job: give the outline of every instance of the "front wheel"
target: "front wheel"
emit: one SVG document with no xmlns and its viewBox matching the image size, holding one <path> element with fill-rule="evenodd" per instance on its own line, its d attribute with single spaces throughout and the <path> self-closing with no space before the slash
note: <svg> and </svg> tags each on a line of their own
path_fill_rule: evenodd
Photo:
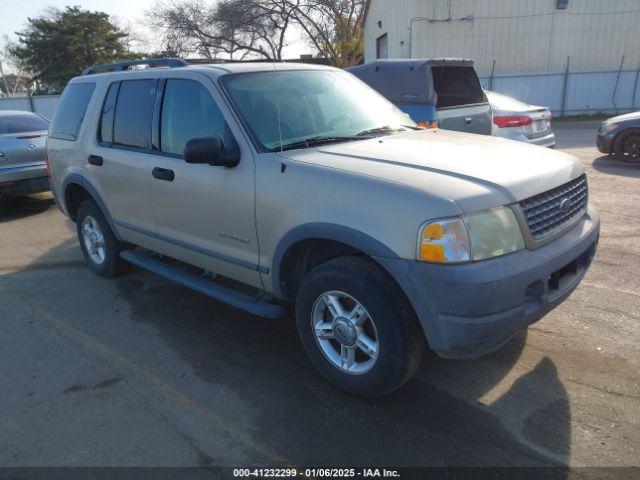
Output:
<svg viewBox="0 0 640 480">
<path fill-rule="evenodd" d="M 613 151 L 617 159 L 629 163 L 640 163 L 640 129 L 635 128 L 626 130 L 620 133 L 616 139 L 613 146 Z"/>
<path fill-rule="evenodd" d="M 303 345 L 312 362 L 324 377 L 340 388 L 359 395 L 370 396 L 380 396 L 395 390 L 411 377 L 419 365 L 424 350 L 425 340 L 415 315 L 403 294 L 384 270 L 372 261 L 359 257 L 341 257 L 322 264 L 308 273 L 299 289 L 296 301 L 296 319 L 298 331 Z"/>
</svg>

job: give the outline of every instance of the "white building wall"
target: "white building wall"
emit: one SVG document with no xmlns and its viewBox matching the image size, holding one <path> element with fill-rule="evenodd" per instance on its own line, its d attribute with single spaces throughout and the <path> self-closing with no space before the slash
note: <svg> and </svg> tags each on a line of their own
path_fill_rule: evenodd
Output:
<svg viewBox="0 0 640 480">
<path fill-rule="evenodd" d="M 618 70 L 622 54 L 626 54 L 624 69 L 636 69 L 640 64 L 640 0 L 570 0 L 567 10 L 556 10 L 556 0 L 372 0 L 365 27 L 365 61 L 374 61 L 376 53 L 376 38 L 387 32 L 390 58 L 409 58 L 409 49 L 413 58 L 450 57 L 464 57 L 473 59 L 480 76 L 490 73 L 493 60 L 496 59 L 496 73 L 557 72 L 565 68 L 567 56 L 571 57 L 571 71 Z M 409 22 L 416 17 L 426 19 Z M 410 22 L 413 27 L 410 41 Z"/>
</svg>

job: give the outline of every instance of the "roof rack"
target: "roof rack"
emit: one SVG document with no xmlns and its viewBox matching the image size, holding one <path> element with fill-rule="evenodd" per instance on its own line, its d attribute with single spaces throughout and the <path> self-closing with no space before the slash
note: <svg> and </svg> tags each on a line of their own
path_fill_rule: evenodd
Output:
<svg viewBox="0 0 640 480">
<path fill-rule="evenodd" d="M 110 64 L 101 64 L 90 66 L 83 71 L 81 75 L 89 75 L 97 73 L 123 71 L 129 70 L 131 67 L 139 65 L 148 65 L 149 68 L 154 67 L 166 67 L 173 68 L 187 66 L 188 62 L 183 59 L 175 58 L 156 58 L 152 59 L 119 62 Z"/>
</svg>

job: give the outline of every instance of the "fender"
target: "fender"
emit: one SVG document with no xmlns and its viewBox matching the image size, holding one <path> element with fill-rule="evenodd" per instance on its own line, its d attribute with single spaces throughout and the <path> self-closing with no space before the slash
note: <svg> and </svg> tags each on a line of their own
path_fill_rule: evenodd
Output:
<svg viewBox="0 0 640 480">
<path fill-rule="evenodd" d="M 102 212 L 106 219 L 112 231 L 118 240 L 123 241 L 116 227 L 115 223 L 109 213 L 104 202 L 98 193 L 97 190 L 86 177 L 76 172 L 69 174 L 62 183 L 61 196 L 59 203 L 60 207 L 64 206 L 64 213 L 68 216 L 68 209 L 66 205 L 66 193 L 69 186 L 73 184 L 77 184 L 87 190 Z"/>
<path fill-rule="evenodd" d="M 378 240 L 358 230 L 341 225 L 328 223 L 311 223 L 298 226 L 286 233 L 277 245 L 272 262 L 272 280 L 273 290 L 276 297 L 281 298 L 282 294 L 280 286 L 280 269 L 284 255 L 291 246 L 301 241 L 311 239 L 320 239 L 331 240 L 339 242 L 361 251 L 369 256 L 395 259 L 400 258 L 395 252 Z"/>
</svg>

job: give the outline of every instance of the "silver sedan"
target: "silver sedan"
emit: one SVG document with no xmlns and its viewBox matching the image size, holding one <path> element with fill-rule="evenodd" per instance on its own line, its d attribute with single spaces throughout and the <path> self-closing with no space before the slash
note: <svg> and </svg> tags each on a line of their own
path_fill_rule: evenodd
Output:
<svg viewBox="0 0 640 480">
<path fill-rule="evenodd" d="M 49 190 L 49 184 L 45 157 L 46 149 L 46 141 L 49 123 L 45 117 L 34 113 L 23 111 L 8 111 L 0 111 L 0 195 L 15 195 L 39 192 Z"/>
<path fill-rule="evenodd" d="M 493 128 L 492 135 L 551 148 L 555 148 L 555 136 L 551 129 L 551 111 L 547 108 L 528 104 L 508 96 L 491 91 L 485 91 L 493 112 Z"/>
</svg>

